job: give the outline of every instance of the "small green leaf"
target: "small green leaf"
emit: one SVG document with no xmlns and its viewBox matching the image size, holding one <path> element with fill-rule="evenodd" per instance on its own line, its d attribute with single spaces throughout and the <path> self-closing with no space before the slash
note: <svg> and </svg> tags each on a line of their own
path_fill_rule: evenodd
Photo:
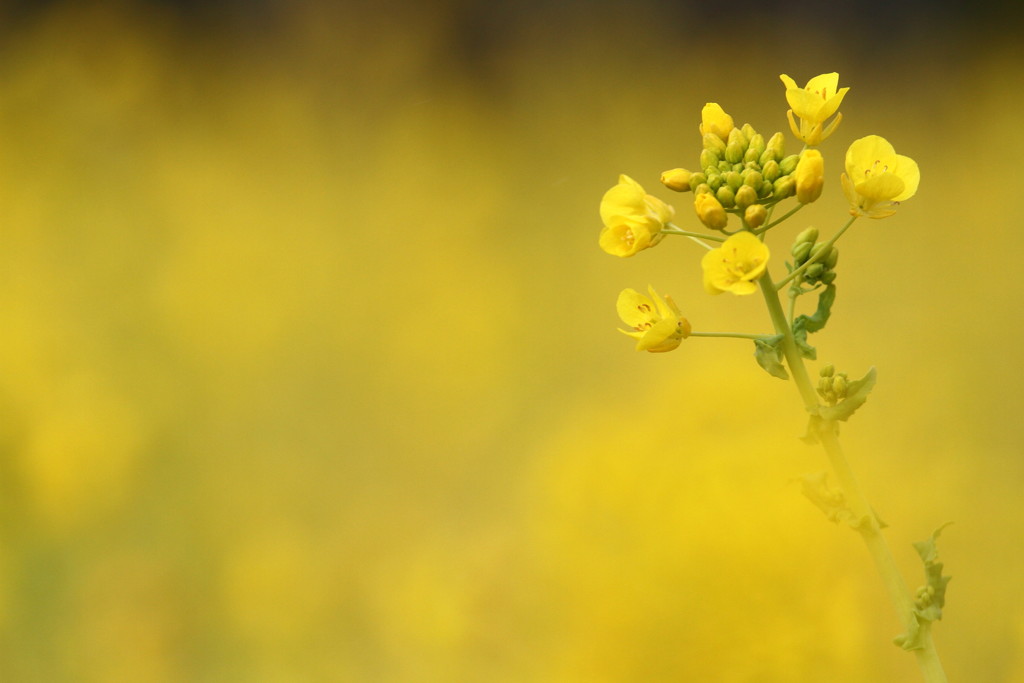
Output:
<svg viewBox="0 0 1024 683">
<path fill-rule="evenodd" d="M 906 650 L 920 649 L 924 647 L 922 636 L 932 622 L 940 620 L 945 602 L 946 587 L 952 577 L 942 575 L 943 564 L 938 562 L 937 539 L 948 523 L 935 531 L 929 539 L 913 544 L 924 564 L 926 584 L 918 589 L 913 612 L 914 620 L 907 632 L 893 640 L 896 644 Z"/>
<path fill-rule="evenodd" d="M 829 284 L 819 295 L 817 308 L 814 314 L 798 316 L 793 323 L 793 330 L 795 342 L 803 357 L 813 360 L 816 360 L 816 350 L 807 341 L 807 334 L 819 331 L 824 328 L 831 314 L 831 308 L 834 302 L 836 294 L 836 286 Z"/>
<path fill-rule="evenodd" d="M 780 345 L 783 339 L 783 335 L 779 334 L 765 339 L 755 339 L 755 358 L 758 364 L 770 374 L 775 377 L 785 380 L 789 378 L 788 373 L 782 363 L 783 355 Z"/>
<path fill-rule="evenodd" d="M 834 406 L 823 406 L 820 410 L 821 417 L 827 420 L 847 420 L 866 400 L 876 381 L 876 370 L 873 366 L 864 377 L 848 384 L 846 399 Z"/>
<path fill-rule="evenodd" d="M 857 526 L 854 513 L 847 507 L 844 494 L 828 486 L 826 472 L 811 473 L 800 476 L 801 492 L 824 513 L 829 520 L 836 523 L 843 522 L 855 527 Z"/>
</svg>

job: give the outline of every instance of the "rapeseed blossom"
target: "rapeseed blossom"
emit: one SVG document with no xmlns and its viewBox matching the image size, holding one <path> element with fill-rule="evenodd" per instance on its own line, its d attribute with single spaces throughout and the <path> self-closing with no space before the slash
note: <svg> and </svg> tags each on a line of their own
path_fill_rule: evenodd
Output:
<svg viewBox="0 0 1024 683">
<path fill-rule="evenodd" d="M 632 329 L 619 331 L 637 340 L 636 351 L 665 352 L 675 349 L 691 332 L 690 323 L 682 316 L 678 307 L 669 296 L 661 297 L 650 285 L 648 291 L 649 297 L 627 288 L 620 293 L 617 302 L 617 310 L 620 318 Z"/>
<path fill-rule="evenodd" d="M 865 216 L 878 219 L 892 215 L 900 202 L 911 197 L 916 193 L 920 179 L 918 164 L 911 158 L 896 154 L 894 149 L 888 141 L 878 135 L 870 135 L 854 141 L 846 152 L 845 171 L 841 178 L 844 193 L 851 204 L 850 214 L 857 216 Z"/>
</svg>

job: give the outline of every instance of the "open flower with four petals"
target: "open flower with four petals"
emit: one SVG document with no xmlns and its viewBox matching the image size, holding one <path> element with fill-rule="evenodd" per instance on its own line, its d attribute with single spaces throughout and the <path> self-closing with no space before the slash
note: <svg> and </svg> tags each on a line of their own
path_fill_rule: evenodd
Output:
<svg viewBox="0 0 1024 683">
<path fill-rule="evenodd" d="M 793 134 L 809 146 L 817 146 L 834 132 L 843 117 L 839 113 L 826 128 L 823 124 L 836 113 L 849 87 L 838 89 L 838 73 L 833 72 L 817 76 L 811 79 L 804 88 L 800 88 L 792 78 L 783 73 L 780 77 L 786 87 L 786 98 L 791 108 L 787 114 Z M 801 120 L 798 126 L 795 120 L 794 115 Z"/>
<path fill-rule="evenodd" d="M 707 251 L 702 260 L 704 290 L 711 294 L 719 294 L 727 291 L 739 295 L 751 294 L 757 290 L 756 280 L 765 272 L 770 253 L 766 245 L 751 232 L 743 231 L 728 238 L 721 247 Z"/>
<path fill-rule="evenodd" d="M 892 145 L 880 136 L 870 135 L 853 142 L 846 153 L 845 172 L 841 177 L 843 191 L 851 205 L 850 214 L 857 216 L 865 216 L 878 219 L 892 215 L 901 201 L 908 199 L 916 193 L 920 179 L 918 164 L 911 158 L 896 154 Z"/>
<path fill-rule="evenodd" d="M 660 297 L 650 285 L 648 289 L 649 297 L 631 289 L 625 289 L 619 295 L 617 302 L 617 310 L 620 318 L 632 329 L 619 331 L 637 340 L 636 351 L 663 352 L 675 349 L 691 332 L 690 323 L 682 316 L 678 307 L 669 296 Z"/>
</svg>

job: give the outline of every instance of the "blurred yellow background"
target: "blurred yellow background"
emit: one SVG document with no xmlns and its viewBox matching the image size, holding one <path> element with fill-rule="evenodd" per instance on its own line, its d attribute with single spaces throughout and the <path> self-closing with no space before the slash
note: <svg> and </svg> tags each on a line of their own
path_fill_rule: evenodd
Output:
<svg viewBox="0 0 1024 683">
<path fill-rule="evenodd" d="M 671 292 L 696 330 L 768 331 L 761 297 L 706 296 L 700 284 L 700 248 L 680 238 L 623 261 L 597 249 L 599 197 L 624 172 L 678 208 L 680 226 L 695 228 L 688 198 L 657 187 L 661 170 L 697 164 L 699 107 L 711 99 L 762 131 L 787 130 L 780 72 L 801 81 L 833 69 L 849 87 L 841 129 L 823 147 L 830 179 L 823 198 L 772 237 L 778 255 L 808 223 L 830 234 L 846 215 L 838 179 L 846 146 L 861 135 L 882 134 L 922 167 L 921 191 L 889 220 L 859 222 L 842 240 L 838 299 L 829 328 L 813 338 L 821 358 L 858 377 L 875 364 L 880 383 L 842 437 L 912 588 L 924 577 L 911 544 L 950 520 L 939 546 L 953 583 L 935 638 L 952 681 L 1024 682 L 1024 524 L 1020 348 L 1024 233 L 1016 207 L 1022 184 L 1024 64 L 1010 40 L 975 43 L 969 27 L 881 23 L 870 41 L 838 41 L 789 15 L 723 16 L 709 33 L 705 11 L 686 5 L 529 4 L 518 10 L 455 1 L 428 6 L 241 3 L 206 13 L 150 3 L 61 4 L 4 16 L 0 77 L 0 681 L 299 681 L 636 683 L 918 681 L 914 659 L 889 644 L 900 628 L 858 537 L 827 522 L 791 480 L 826 467 L 819 451 L 796 440 L 804 426 L 796 390 L 756 368 L 748 341 L 689 339 L 673 354 L 638 354 L 616 329 L 615 296 L 623 287 Z"/>
</svg>

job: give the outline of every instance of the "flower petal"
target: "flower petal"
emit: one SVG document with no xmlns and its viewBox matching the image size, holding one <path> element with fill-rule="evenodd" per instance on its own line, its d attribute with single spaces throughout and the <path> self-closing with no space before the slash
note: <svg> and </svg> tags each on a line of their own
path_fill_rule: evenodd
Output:
<svg viewBox="0 0 1024 683">
<path fill-rule="evenodd" d="M 621 291 L 618 297 L 616 306 L 619 317 L 630 327 L 637 327 L 651 322 L 654 317 L 654 304 L 649 298 L 630 288 Z"/>
<path fill-rule="evenodd" d="M 904 188 L 902 192 L 893 198 L 894 201 L 902 201 L 910 198 L 916 193 L 920 180 L 920 172 L 917 163 L 911 158 L 901 155 L 896 155 L 897 164 L 895 173 L 901 178 L 904 183 Z"/>
</svg>

